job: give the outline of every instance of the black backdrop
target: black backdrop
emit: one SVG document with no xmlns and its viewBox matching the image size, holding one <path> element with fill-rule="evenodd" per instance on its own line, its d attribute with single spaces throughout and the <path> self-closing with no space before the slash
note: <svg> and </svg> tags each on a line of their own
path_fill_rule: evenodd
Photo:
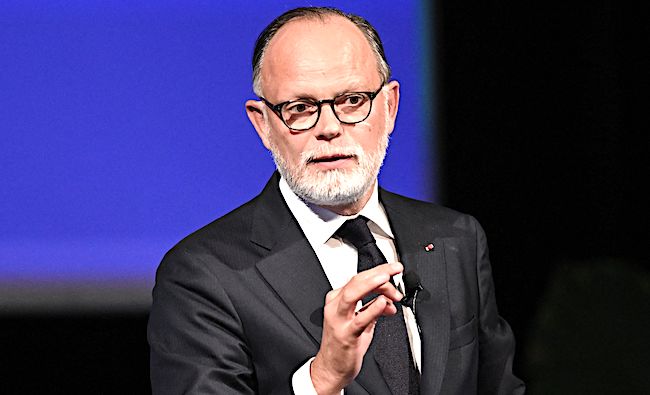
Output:
<svg viewBox="0 0 650 395">
<path fill-rule="evenodd" d="M 647 54 L 650 44 L 647 20 L 639 10 L 621 2 L 601 1 L 559 3 L 438 1 L 436 10 L 440 100 L 444 204 L 477 216 L 488 234 L 500 312 L 513 326 L 519 343 L 515 369 L 528 381 L 530 393 L 648 393 L 650 382 L 642 372 L 649 364 L 650 342 L 642 341 L 640 333 L 649 333 L 650 299 L 646 249 L 648 242 L 646 198 L 641 189 L 646 184 L 647 128 L 644 116 L 648 113 Z"/>
<path fill-rule="evenodd" d="M 488 233 L 501 314 L 510 322 L 519 340 L 515 370 L 528 381 L 530 393 L 647 393 L 649 382 L 636 367 L 650 365 L 648 343 L 641 336 L 650 332 L 648 319 L 647 242 L 647 200 L 641 189 L 647 182 L 645 156 L 648 150 L 644 115 L 648 115 L 645 53 L 648 49 L 646 20 L 639 11 L 614 1 L 529 6 L 518 2 L 470 2 L 438 0 L 432 10 L 437 26 L 434 39 L 439 60 L 438 74 L 440 151 L 435 153 L 442 167 L 442 204 L 476 215 Z M 148 351 L 146 343 L 146 312 L 112 312 L 74 315 L 0 315 L 0 365 L 3 372 L 0 388 L 1 393 L 67 393 L 74 389 L 94 393 L 148 393 Z M 584 300 L 575 295 L 578 290 L 590 296 Z"/>
</svg>

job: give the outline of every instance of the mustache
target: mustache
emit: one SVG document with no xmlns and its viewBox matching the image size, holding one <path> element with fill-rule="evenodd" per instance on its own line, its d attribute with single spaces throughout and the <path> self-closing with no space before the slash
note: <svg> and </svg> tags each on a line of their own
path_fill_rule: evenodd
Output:
<svg viewBox="0 0 650 395">
<path fill-rule="evenodd" d="M 319 158 L 330 157 L 360 157 L 364 155 L 363 149 L 358 145 L 334 146 L 326 145 L 322 145 L 312 149 L 301 152 L 301 162 L 304 164 L 310 163 Z"/>
</svg>

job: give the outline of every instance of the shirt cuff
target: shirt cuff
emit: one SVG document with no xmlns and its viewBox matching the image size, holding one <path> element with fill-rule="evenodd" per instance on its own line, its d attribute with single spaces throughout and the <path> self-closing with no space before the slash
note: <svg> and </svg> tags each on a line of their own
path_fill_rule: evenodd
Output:
<svg viewBox="0 0 650 395">
<path fill-rule="evenodd" d="M 313 385 L 311 378 L 310 371 L 310 367 L 315 357 L 312 357 L 303 364 L 299 369 L 295 371 L 292 377 L 292 388 L 295 395 L 318 395 Z M 341 390 L 340 394 L 343 395 L 345 391 Z"/>
</svg>

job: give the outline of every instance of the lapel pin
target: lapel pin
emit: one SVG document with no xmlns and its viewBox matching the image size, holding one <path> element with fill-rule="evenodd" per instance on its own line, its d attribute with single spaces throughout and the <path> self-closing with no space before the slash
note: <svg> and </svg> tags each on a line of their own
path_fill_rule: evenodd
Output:
<svg viewBox="0 0 650 395">
<path fill-rule="evenodd" d="M 430 251 L 434 250 L 434 245 L 430 243 L 431 244 L 429 244 L 424 247 L 425 251 L 429 252 Z"/>
</svg>

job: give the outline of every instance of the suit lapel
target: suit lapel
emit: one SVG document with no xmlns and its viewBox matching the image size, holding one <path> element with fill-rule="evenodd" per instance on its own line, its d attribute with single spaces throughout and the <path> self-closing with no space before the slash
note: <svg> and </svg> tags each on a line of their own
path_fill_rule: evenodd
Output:
<svg viewBox="0 0 650 395">
<path fill-rule="evenodd" d="M 282 300 L 318 346 L 322 337 L 323 308 L 326 294 L 332 289 L 316 255 L 282 197 L 278 185 L 279 176 L 276 172 L 266 186 L 257 202 L 251 237 L 252 242 L 268 250 L 268 255 L 256 264 L 259 272 Z M 371 394 L 390 394 L 373 357 L 368 355 L 364 360 L 363 367 L 357 378 L 346 390 L 347 394 L 362 394 L 366 391 Z"/>
<path fill-rule="evenodd" d="M 434 224 L 425 223 L 411 210 L 403 210 L 404 204 L 402 198 L 380 189 L 380 197 L 385 209 L 395 236 L 396 244 L 401 261 L 406 270 L 415 270 L 419 277 L 424 290 L 418 295 L 416 306 L 417 319 L 421 334 L 422 352 L 422 364 L 421 369 L 422 375 L 420 392 L 424 394 L 438 394 L 444 376 L 449 344 L 450 315 L 448 305 L 446 266 L 444 255 L 444 241 L 438 233 Z M 433 244 L 434 248 L 428 251 L 424 248 L 429 244 Z"/>
<path fill-rule="evenodd" d="M 256 208 L 252 231 L 251 241 L 269 250 L 268 255 L 256 264 L 257 268 L 260 273 L 283 301 L 315 342 L 319 345 L 322 335 L 322 309 L 326 294 L 331 287 L 314 252 L 285 203 L 280 193 L 278 185 L 279 178 L 276 172 L 261 194 Z"/>
</svg>

